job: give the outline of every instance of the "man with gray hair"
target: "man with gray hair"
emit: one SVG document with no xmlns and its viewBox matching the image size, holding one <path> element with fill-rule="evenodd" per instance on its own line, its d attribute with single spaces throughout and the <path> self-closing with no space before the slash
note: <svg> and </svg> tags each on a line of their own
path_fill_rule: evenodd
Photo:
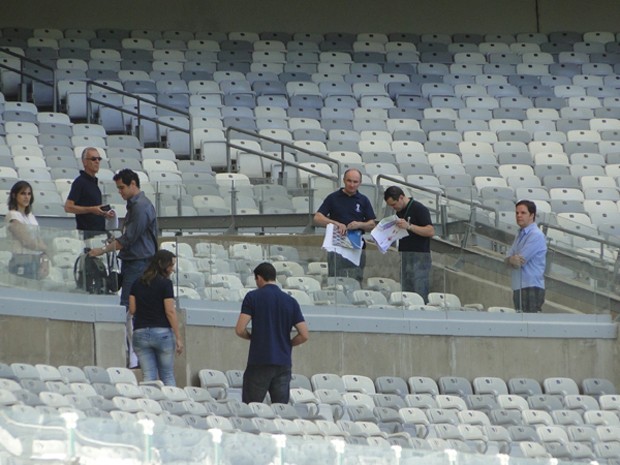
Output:
<svg viewBox="0 0 620 465">
<path fill-rule="evenodd" d="M 64 206 L 65 212 L 76 214 L 76 226 L 78 230 L 83 232 L 84 239 L 88 239 L 94 236 L 105 232 L 105 218 L 114 216 L 114 213 L 102 205 L 102 194 L 98 184 L 98 179 L 96 176 L 99 170 L 102 157 L 96 148 L 88 147 L 83 150 L 81 157 L 84 170 L 80 170 L 80 174 L 72 183 L 71 188 Z"/>
</svg>

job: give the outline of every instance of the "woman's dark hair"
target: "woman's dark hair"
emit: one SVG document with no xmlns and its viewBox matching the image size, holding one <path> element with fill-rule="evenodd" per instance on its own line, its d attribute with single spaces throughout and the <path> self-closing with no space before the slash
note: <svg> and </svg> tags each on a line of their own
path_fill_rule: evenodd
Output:
<svg viewBox="0 0 620 465">
<path fill-rule="evenodd" d="M 19 181 L 13 185 L 10 191 L 8 201 L 8 210 L 18 210 L 17 202 L 16 198 L 19 193 L 25 189 L 29 188 L 31 191 L 31 197 L 29 205 L 26 207 L 25 212 L 26 214 L 30 214 L 32 210 L 32 205 L 34 202 L 34 193 L 31 185 L 26 181 Z"/>
<path fill-rule="evenodd" d="M 148 285 L 158 275 L 165 277 L 167 277 L 166 272 L 167 268 L 172 264 L 176 255 L 167 250 L 158 250 L 140 279 L 143 283 Z"/>
</svg>

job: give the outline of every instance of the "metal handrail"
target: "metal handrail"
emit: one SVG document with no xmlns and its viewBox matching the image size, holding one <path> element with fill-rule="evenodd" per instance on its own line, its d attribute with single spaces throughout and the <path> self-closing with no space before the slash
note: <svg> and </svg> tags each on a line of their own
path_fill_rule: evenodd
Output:
<svg viewBox="0 0 620 465">
<path fill-rule="evenodd" d="M 490 213 L 495 213 L 494 227 L 496 231 L 502 228 L 500 224 L 498 210 L 482 204 L 474 199 L 469 200 L 446 194 L 444 191 L 414 184 L 387 175 L 379 174 L 376 179 L 376 206 L 381 202 L 380 195 L 381 180 L 387 180 L 399 185 L 426 192 L 435 196 L 436 205 L 438 206 L 436 213 L 437 223 L 441 225 L 444 235 L 448 231 L 447 227 L 448 221 L 448 213 L 445 207 L 448 200 L 457 201 L 468 206 L 470 210 L 469 227 L 466 234 L 469 234 L 469 229 L 474 229 L 477 222 L 475 213 L 478 209 L 486 211 Z M 602 264 L 609 263 L 605 258 L 605 247 L 610 248 L 614 250 L 618 250 L 620 246 L 619 242 L 595 236 L 576 230 L 570 229 L 546 221 L 537 222 L 546 234 L 549 229 L 553 229 L 571 236 L 589 240 L 598 244 L 600 250 L 598 258 Z M 571 247 L 570 252 L 571 256 L 577 259 L 583 259 L 592 260 L 594 256 L 579 253 Z M 615 277 L 620 271 L 620 262 L 617 261 L 612 272 Z M 567 249 L 557 245 L 552 245 L 552 249 L 560 251 Z M 467 240 L 463 240 L 460 245 L 463 250 L 467 247 Z M 497 240 L 498 236 L 493 239 Z"/>
<path fill-rule="evenodd" d="M 87 89 L 86 96 L 88 107 L 87 118 L 90 123 L 92 116 L 92 103 L 114 109 L 122 113 L 137 117 L 139 126 L 142 120 L 150 121 L 156 124 L 183 132 L 188 135 L 191 155 L 195 154 L 191 132 L 191 119 L 189 113 L 168 105 L 162 104 L 154 100 L 135 94 L 120 90 L 97 81 L 90 80 L 86 81 Z M 177 113 L 182 116 L 187 117 L 190 125 L 189 129 L 142 114 L 140 110 L 142 103 L 154 106 L 160 108 Z M 95 87 L 124 96 L 137 100 L 137 111 L 115 105 L 91 96 L 91 87 Z"/>
<path fill-rule="evenodd" d="M 249 148 L 232 143 L 228 143 L 226 147 L 243 150 L 246 153 L 250 153 L 257 156 L 274 161 L 283 163 L 283 165 L 290 166 L 317 176 L 336 182 L 338 181 L 339 177 L 332 174 L 327 174 L 313 169 L 307 166 L 288 160 L 280 159 L 279 157 L 265 153 L 253 150 Z M 314 211 L 314 191 L 310 188 L 313 186 L 309 186 L 309 208 L 310 212 Z M 282 169 L 279 179 L 284 180 L 284 171 Z"/>
<path fill-rule="evenodd" d="M 333 181 L 338 181 L 339 177 L 333 174 L 327 174 L 313 169 L 309 167 L 293 161 L 287 160 L 281 160 L 280 157 L 265 153 L 254 150 L 250 148 L 232 143 L 226 143 L 231 148 L 242 150 L 244 153 L 248 153 L 277 162 L 283 161 L 287 166 L 291 166 L 298 169 Z"/>
<path fill-rule="evenodd" d="M 435 224 L 440 224 L 441 226 L 440 230 L 443 236 L 448 235 L 447 220 L 447 215 L 445 207 L 445 202 L 440 201 L 442 197 L 446 197 L 444 192 L 440 189 L 435 189 L 430 187 L 417 185 L 389 175 L 380 174 L 375 177 L 375 185 L 376 189 L 375 198 L 375 206 L 379 205 L 383 199 L 381 195 L 381 180 L 385 180 L 393 182 L 398 185 L 407 187 L 429 193 L 435 196 L 435 204 L 438 208 L 436 210 L 436 219 Z"/>
<path fill-rule="evenodd" d="M 304 170 L 305 167 L 296 164 L 285 159 L 285 147 L 304 153 L 333 164 L 337 166 L 337 174 L 336 179 L 340 179 L 342 173 L 341 162 L 328 156 L 299 147 L 284 141 L 278 140 L 267 136 L 261 135 L 255 132 L 235 127 L 229 127 L 225 130 L 227 150 L 227 169 L 230 173 L 232 169 L 232 157 L 228 147 L 239 148 L 247 152 L 273 159 L 272 157 L 262 152 L 251 151 L 243 147 L 233 146 L 230 141 L 230 136 L 231 132 L 235 132 L 251 136 L 257 139 L 268 141 L 280 145 L 281 149 L 280 157 L 274 160 L 280 161 L 285 165 L 290 164 Z M 329 178 L 331 177 L 310 169 L 305 170 L 315 174 L 319 174 L 325 177 Z M 284 171 L 280 172 L 283 176 Z"/>
<path fill-rule="evenodd" d="M 20 84 L 23 85 L 23 77 L 29 78 L 44 85 L 52 88 L 53 102 L 53 111 L 56 112 L 58 107 L 57 82 L 57 77 L 56 70 L 35 60 L 26 57 L 7 49 L 8 48 L 1 47 L 0 52 L 20 59 L 20 70 L 0 62 L 0 68 L 6 69 L 18 73 L 20 76 Z M 52 73 L 53 79 L 52 83 L 44 80 L 36 76 L 24 71 L 24 62 L 33 64 Z M 22 94 L 22 101 L 26 101 L 24 97 Z"/>
</svg>

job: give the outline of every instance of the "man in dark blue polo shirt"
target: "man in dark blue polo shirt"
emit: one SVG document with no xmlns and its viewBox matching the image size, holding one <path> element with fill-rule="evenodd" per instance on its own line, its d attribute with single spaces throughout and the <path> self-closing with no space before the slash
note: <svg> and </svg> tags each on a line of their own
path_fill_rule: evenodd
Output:
<svg viewBox="0 0 620 465">
<path fill-rule="evenodd" d="M 342 236 L 350 231 L 370 232 L 375 226 L 375 214 L 369 199 L 358 191 L 362 176 L 360 171 L 354 168 L 346 170 L 343 177 L 344 187 L 328 195 L 314 216 L 314 223 L 318 226 L 326 226 L 332 223 Z M 359 267 L 335 252 L 328 252 L 328 275 L 351 277 L 361 282 L 363 278 L 363 271 L 365 264 L 365 253 L 363 251 Z"/>
<path fill-rule="evenodd" d="M 80 170 L 80 174 L 73 182 L 68 196 L 64 206 L 65 212 L 76 214 L 76 226 L 78 230 L 83 232 L 84 239 L 88 239 L 94 236 L 105 232 L 105 218 L 114 216 L 114 212 L 102 210 L 102 194 L 98 184 L 97 176 L 102 158 L 97 149 L 92 147 L 88 147 L 83 150 L 81 157 L 84 170 Z"/>
<path fill-rule="evenodd" d="M 279 288 L 276 279 L 276 268 L 270 263 L 265 262 L 258 265 L 253 271 L 258 289 L 248 292 L 244 299 L 235 329 L 237 336 L 250 341 L 250 346 L 247 364 L 243 379 L 242 401 L 246 403 L 255 402 L 263 402 L 267 392 L 270 392 L 271 403 L 289 403 L 292 357 L 292 348 L 306 342 L 309 337 L 309 332 L 298 302 Z M 291 332 L 294 327 L 298 333 L 291 337 Z M 251 333 L 247 328 L 251 321 L 252 327 Z"/>
</svg>

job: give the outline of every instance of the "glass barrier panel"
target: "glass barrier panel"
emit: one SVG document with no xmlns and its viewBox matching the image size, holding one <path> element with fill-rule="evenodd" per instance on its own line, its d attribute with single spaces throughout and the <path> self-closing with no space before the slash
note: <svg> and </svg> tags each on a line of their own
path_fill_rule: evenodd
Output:
<svg viewBox="0 0 620 465">
<path fill-rule="evenodd" d="M 85 236 L 79 231 L 44 227 L 38 227 L 18 225 L 18 227 L 5 225 L 0 231 L 0 251 L 5 257 L 5 267 L 0 274 L 0 279 L 9 286 L 43 290 L 53 290 L 65 292 L 87 292 L 95 294 L 104 294 L 115 293 L 118 288 L 117 280 L 119 267 L 115 255 L 110 254 L 97 258 L 87 259 L 86 254 L 92 248 L 105 246 L 108 236 L 107 232 L 90 232 Z"/>
<path fill-rule="evenodd" d="M 79 418 L 76 423 L 74 432 L 75 454 L 85 459 L 100 462 L 102 457 L 114 458 L 120 461 L 131 463 L 141 463 L 149 456 L 151 449 L 145 438 L 144 428 L 139 422 L 138 416 L 128 412 L 117 410 L 110 414 L 112 418 L 85 417 Z"/>
<path fill-rule="evenodd" d="M 137 412 L 121 409 L 123 401 L 128 408 L 136 400 L 119 397 L 106 402 L 119 409 L 111 409 L 107 417 L 96 409 L 82 410 L 77 406 L 66 407 L 67 398 L 59 396 L 41 396 L 46 405 L 31 406 L 18 404 L 4 407 L 0 410 L 0 461 L 10 463 L 16 460 L 24 464 L 68 462 L 100 463 L 157 464 L 179 463 L 224 465 L 234 463 L 252 463 L 256 465 L 310 463 L 341 465 L 361 463 L 383 465 L 454 465 L 510 464 L 519 465 L 546 462 L 562 464 L 578 463 L 569 461 L 586 458 L 594 461 L 595 453 L 611 457 L 616 453 L 604 443 L 568 448 L 557 448 L 552 444 L 532 441 L 505 443 L 503 439 L 490 441 L 482 430 L 472 425 L 464 431 L 450 425 L 438 425 L 434 435 L 422 439 L 403 431 L 384 433 L 374 422 L 329 421 L 302 423 L 285 419 L 243 418 L 233 424 L 234 419 L 215 415 L 205 416 L 187 414 L 182 417 L 165 412 L 155 413 L 154 406 L 149 413 L 144 401 Z M 253 433 L 240 430 L 235 425 L 253 429 Z M 554 451 L 561 457 L 552 460 L 550 451 Z M 97 402 L 104 408 L 105 398 Z M 454 439 L 455 434 L 464 439 Z"/>
<path fill-rule="evenodd" d="M 332 181 L 310 186 L 298 184 L 288 187 L 282 184 L 230 185 L 218 185 L 214 176 L 209 174 L 210 178 L 203 181 L 192 180 L 172 183 L 160 181 L 149 184 L 155 187 L 153 193 L 149 196 L 154 204 L 159 216 L 165 217 L 174 216 L 244 215 L 251 214 L 287 214 L 298 213 L 313 214 L 316 210 L 326 195 L 336 189 Z"/>
<path fill-rule="evenodd" d="M 222 241 L 219 236 L 177 236 L 172 240 L 163 242 L 161 246 L 172 249 L 178 256 L 178 270 L 172 278 L 178 287 L 178 295 L 195 299 L 240 302 L 248 291 L 254 288 L 253 270 L 261 261 L 271 261 L 276 268 L 278 284 L 303 304 L 335 307 L 400 308 L 423 310 L 439 310 L 449 308 L 486 309 L 493 307 L 510 310 L 515 308 L 511 287 L 511 269 L 504 261 L 511 237 L 507 231 L 502 242 L 477 234 L 472 235 L 472 242 L 486 245 L 476 253 L 452 247 L 452 252 L 434 252 L 427 254 L 399 252 L 393 247 L 383 255 L 371 241 L 364 250 L 365 264 L 364 269 L 343 262 L 343 256 L 322 250 L 322 236 L 307 236 L 304 241 L 312 240 L 315 244 L 311 246 L 279 244 L 270 239 L 268 243 Z M 581 282 L 573 280 L 580 286 L 578 308 L 571 306 L 574 300 L 562 298 L 566 284 L 558 278 L 559 263 L 554 249 L 547 254 L 547 272 L 545 283 L 549 311 L 574 311 L 595 312 L 606 311 L 610 300 L 607 290 L 609 285 L 601 274 L 602 292 L 593 279 L 584 290 Z M 422 284 L 415 280 L 416 266 L 422 269 Z M 428 275 L 428 295 L 424 296 L 424 279 Z M 297 244 L 300 240 L 290 240 L 290 244 Z M 451 300 L 453 295 L 458 297 L 458 301 Z"/>
<path fill-rule="evenodd" d="M 0 425 L 3 437 L 2 445 L 11 455 L 32 458 L 49 459 L 53 458 L 66 457 L 67 449 L 67 435 L 64 422 L 58 414 L 45 413 L 40 409 L 26 405 L 14 405 L 2 409 L 0 416 Z"/>
<path fill-rule="evenodd" d="M 344 308 L 358 307 L 375 308 L 413 308 L 423 310 L 441 309 L 446 306 L 430 299 L 432 293 L 457 294 L 462 304 L 479 303 L 485 309 L 492 307 L 514 307 L 514 301 L 504 295 L 511 290 L 511 269 L 503 262 L 518 230 L 512 212 L 476 211 L 474 223 L 462 221 L 443 230 L 441 205 L 431 212 L 437 237 L 445 240 L 434 242 L 429 272 L 428 255 L 411 252 L 398 252 L 396 242 L 382 254 L 369 234 L 365 234 L 366 248 L 361 250 L 345 247 L 353 261 L 359 257 L 362 266 L 358 266 L 336 253 L 328 252 L 322 247 L 326 228 L 317 228 L 314 234 L 289 233 L 284 227 L 279 234 L 264 234 L 260 227 L 247 236 L 225 236 L 220 232 L 208 235 L 192 231 L 164 231 L 161 243 L 177 255 L 177 271 L 172 277 L 179 297 L 216 301 L 241 302 L 246 293 L 254 287 L 253 270 L 261 261 L 272 261 L 277 268 L 279 284 L 304 304 Z M 5 266 L 0 269 L 0 281 L 5 286 L 76 293 L 113 294 L 118 291 L 118 272 L 122 263 L 111 253 L 87 261 L 83 251 L 104 246 L 109 239 L 109 232 L 85 235 L 70 229 L 40 227 L 27 233 L 25 246 L 14 231 L 5 225 L 0 231 L 0 252 L 5 258 Z M 618 239 L 611 231 L 598 236 L 569 219 L 563 219 L 564 227 L 546 223 L 541 226 L 548 244 L 545 279 L 546 297 L 545 311 L 565 312 L 608 313 L 617 299 L 618 273 Z M 377 216 L 392 215 L 391 210 L 384 208 Z M 428 296 L 423 280 L 428 275 Z M 415 277 L 418 269 L 422 270 L 423 278 Z M 44 250 L 47 257 L 39 257 Z M 39 273 L 41 267 L 48 272 Z"/>
<path fill-rule="evenodd" d="M 213 442 L 213 436 L 205 430 L 208 426 L 204 417 L 197 417 L 195 414 L 190 421 L 195 422 L 195 427 L 185 427 L 169 425 L 164 422 L 162 416 L 153 416 L 154 425 L 151 445 L 153 450 L 152 456 L 154 463 L 216 463 L 215 458 L 215 445 Z"/>
</svg>

